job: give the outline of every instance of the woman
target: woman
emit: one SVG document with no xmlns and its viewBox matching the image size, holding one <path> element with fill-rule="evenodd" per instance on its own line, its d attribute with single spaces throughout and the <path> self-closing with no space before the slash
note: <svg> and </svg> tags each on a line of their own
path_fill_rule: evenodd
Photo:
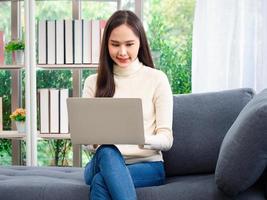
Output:
<svg viewBox="0 0 267 200">
<path fill-rule="evenodd" d="M 168 80 L 164 73 L 155 69 L 152 59 L 144 29 L 141 22 L 132 11 L 121 10 L 114 13 L 107 21 L 102 40 L 98 73 L 90 76 L 86 79 L 83 92 L 83 97 L 141 98 L 143 109 L 145 136 L 145 145 L 102 145 L 98 147 L 94 156 L 90 162 L 86 165 L 84 174 L 86 183 L 90 186 L 90 199 L 95 200 L 99 199 L 104 200 L 108 199 L 119 200 L 137 200 L 135 188 L 151 186 L 164 184 L 165 176 L 163 163 L 163 159 L 161 151 L 165 151 L 171 148 L 173 140 L 172 131 L 172 111 L 173 105 L 172 98 L 172 94 Z"/>
</svg>

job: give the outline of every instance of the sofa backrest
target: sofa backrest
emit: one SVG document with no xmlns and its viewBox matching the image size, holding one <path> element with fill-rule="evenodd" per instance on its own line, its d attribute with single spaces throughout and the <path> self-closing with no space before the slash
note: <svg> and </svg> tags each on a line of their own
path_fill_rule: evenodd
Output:
<svg viewBox="0 0 267 200">
<path fill-rule="evenodd" d="M 236 90 L 231 90 L 216 92 L 192 94 L 183 94 L 174 96 L 173 125 L 173 130 L 174 140 L 172 148 L 168 151 L 163 153 L 165 165 L 166 175 L 170 176 L 190 174 L 201 173 L 213 173 L 215 169 L 218 157 L 220 146 L 226 133 L 233 123 L 242 109 L 253 97 L 254 93 L 252 89 L 234 89 Z"/>
</svg>

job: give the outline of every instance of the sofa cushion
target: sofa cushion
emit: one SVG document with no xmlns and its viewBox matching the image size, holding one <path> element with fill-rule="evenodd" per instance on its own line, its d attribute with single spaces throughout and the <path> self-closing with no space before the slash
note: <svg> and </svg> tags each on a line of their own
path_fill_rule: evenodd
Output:
<svg viewBox="0 0 267 200">
<path fill-rule="evenodd" d="M 87 200 L 89 195 L 89 186 L 85 184 L 84 180 L 83 175 L 84 170 L 82 168 L 58 167 L 36 167 L 14 166 L 10 166 L 8 167 L 0 167 L 0 199 L 7 200 L 17 200 L 21 199 L 26 200 L 68 200 Z"/>
<path fill-rule="evenodd" d="M 88 200 L 89 192 L 89 186 L 84 183 L 83 175 L 84 169 L 80 168 L 52 167 L 36 167 L 14 166 L 8 167 L 0 167 L 0 199 L 3 200 Z M 216 187 L 213 174 L 203 174 L 205 175 L 183 176 L 168 178 L 165 185 L 141 188 L 137 188 L 138 200 L 172 200 L 176 199 L 183 200 L 233 200 L 229 198 Z M 263 184 L 259 184 L 254 186 L 247 191 L 238 196 L 235 200 L 265 200 L 264 195 Z"/>
<path fill-rule="evenodd" d="M 165 185 L 150 187 L 142 188 L 138 188 L 137 191 L 138 200 L 143 200 L 141 199 L 150 200 L 233 200 L 233 198 L 229 197 L 217 188 L 214 178 L 214 174 L 203 174 L 199 175 L 195 175 L 181 176 L 176 177 L 168 178 Z M 234 198 L 234 200 L 265 200 L 263 184 L 261 183 L 257 183 L 252 187 L 248 190 Z"/>
<path fill-rule="evenodd" d="M 174 96 L 173 130 L 174 140 L 172 148 L 168 151 L 163 153 L 165 165 L 166 175 L 170 176 L 197 173 L 209 173 L 214 172 L 215 169 L 221 143 L 226 133 L 242 109 L 253 97 L 253 91 L 250 89 L 238 89 L 234 90 L 196 94 L 187 94 Z"/>
<path fill-rule="evenodd" d="M 256 182 L 257 179 L 262 175 L 267 163 L 267 89 L 265 89 L 251 100 L 244 108 L 227 133 L 223 141 L 220 152 L 215 173 L 216 183 L 220 189 L 229 195 L 235 195 L 240 192 L 245 190 Z"/>
</svg>

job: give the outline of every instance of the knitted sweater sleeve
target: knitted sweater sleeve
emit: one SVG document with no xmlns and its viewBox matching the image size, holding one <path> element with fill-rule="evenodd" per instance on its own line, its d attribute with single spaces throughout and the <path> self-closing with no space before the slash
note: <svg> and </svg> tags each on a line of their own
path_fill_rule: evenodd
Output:
<svg viewBox="0 0 267 200">
<path fill-rule="evenodd" d="M 167 77 L 163 72 L 161 78 L 156 87 L 154 96 L 153 101 L 155 107 L 155 111 L 156 125 L 155 134 L 147 137 L 145 139 L 145 143 L 144 148 L 157 150 L 166 151 L 170 149 L 173 143 L 172 125 L 173 111 L 173 97 L 170 85 Z"/>
</svg>

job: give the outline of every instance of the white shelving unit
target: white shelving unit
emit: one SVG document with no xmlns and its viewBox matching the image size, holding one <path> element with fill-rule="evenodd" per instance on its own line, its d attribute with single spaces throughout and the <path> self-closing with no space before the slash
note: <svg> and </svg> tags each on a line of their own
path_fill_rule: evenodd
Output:
<svg viewBox="0 0 267 200">
<path fill-rule="evenodd" d="M 25 24 L 25 80 L 26 78 L 25 85 L 25 93 L 26 91 L 25 98 L 26 105 L 25 107 L 27 111 L 26 116 L 26 146 L 26 166 L 37 166 L 37 102 L 36 79 L 36 61 L 35 34 L 36 30 L 35 23 L 35 0 L 24 0 L 25 10 L 24 14 Z"/>
</svg>

